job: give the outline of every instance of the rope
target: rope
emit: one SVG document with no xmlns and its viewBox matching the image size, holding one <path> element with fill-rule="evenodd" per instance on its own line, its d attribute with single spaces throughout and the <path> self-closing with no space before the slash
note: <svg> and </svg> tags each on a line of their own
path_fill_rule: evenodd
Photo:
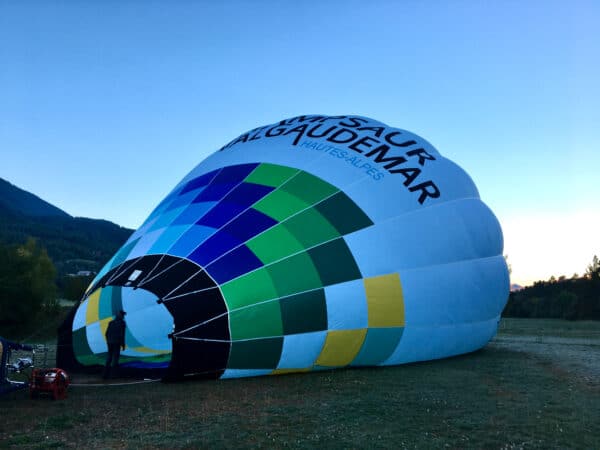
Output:
<svg viewBox="0 0 600 450">
<path fill-rule="evenodd" d="M 128 382 L 118 383 L 88 383 L 90 384 L 84 383 L 69 383 L 69 387 L 73 386 L 74 387 L 104 387 L 123 386 L 141 384 L 145 384 L 154 382 L 161 381 L 161 379 L 144 379 L 144 380 Z"/>
</svg>

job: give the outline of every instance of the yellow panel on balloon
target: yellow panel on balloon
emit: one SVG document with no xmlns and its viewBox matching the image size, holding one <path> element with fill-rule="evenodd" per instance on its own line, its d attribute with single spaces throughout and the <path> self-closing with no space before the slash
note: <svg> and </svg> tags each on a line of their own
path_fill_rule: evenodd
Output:
<svg viewBox="0 0 600 450">
<path fill-rule="evenodd" d="M 88 301 L 86 313 L 86 326 L 99 320 L 99 309 L 100 289 L 97 289 L 92 295 L 88 297 Z"/>
<path fill-rule="evenodd" d="M 357 329 L 355 330 L 333 330 L 328 332 L 323 349 L 316 362 L 316 365 L 321 366 L 335 367 L 340 366 L 346 366 L 352 362 L 360 350 L 364 341 L 366 334 L 366 329 Z"/>
<path fill-rule="evenodd" d="M 102 336 L 106 337 L 106 332 L 109 324 L 113 319 L 112 317 L 108 317 L 100 320 L 100 325 Z"/>
<path fill-rule="evenodd" d="M 368 327 L 403 327 L 405 324 L 405 318 L 404 301 L 400 278 L 398 273 L 363 279 L 366 293 L 368 308 Z"/>
</svg>

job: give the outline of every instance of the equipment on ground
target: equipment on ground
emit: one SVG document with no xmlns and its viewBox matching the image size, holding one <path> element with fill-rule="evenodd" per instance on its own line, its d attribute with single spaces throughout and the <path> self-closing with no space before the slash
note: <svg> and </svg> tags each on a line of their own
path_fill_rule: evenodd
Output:
<svg viewBox="0 0 600 450">
<path fill-rule="evenodd" d="M 29 390 L 31 398 L 35 398 L 42 394 L 49 394 L 54 400 L 65 399 L 67 396 L 67 388 L 70 382 L 67 374 L 64 370 L 57 368 L 35 368 L 32 372 L 29 384 Z"/>
</svg>

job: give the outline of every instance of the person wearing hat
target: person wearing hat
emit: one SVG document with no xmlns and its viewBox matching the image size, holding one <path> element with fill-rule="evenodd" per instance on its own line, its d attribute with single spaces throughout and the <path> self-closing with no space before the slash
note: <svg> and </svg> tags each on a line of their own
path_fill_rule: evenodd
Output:
<svg viewBox="0 0 600 450">
<path fill-rule="evenodd" d="M 125 336 L 126 324 L 124 318 L 127 312 L 120 310 L 117 314 L 115 319 L 110 322 L 107 328 L 105 335 L 108 347 L 108 352 L 103 374 L 103 378 L 107 379 L 112 377 L 117 368 L 121 349 L 125 351 Z"/>
</svg>

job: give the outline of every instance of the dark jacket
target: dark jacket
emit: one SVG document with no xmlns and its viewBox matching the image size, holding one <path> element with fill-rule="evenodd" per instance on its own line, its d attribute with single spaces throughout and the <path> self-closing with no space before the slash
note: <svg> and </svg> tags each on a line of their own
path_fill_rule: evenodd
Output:
<svg viewBox="0 0 600 450">
<path fill-rule="evenodd" d="M 108 344 L 117 344 L 121 346 L 125 346 L 125 335 L 126 323 L 122 318 L 118 317 L 111 321 L 108 325 L 105 336 Z"/>
</svg>

